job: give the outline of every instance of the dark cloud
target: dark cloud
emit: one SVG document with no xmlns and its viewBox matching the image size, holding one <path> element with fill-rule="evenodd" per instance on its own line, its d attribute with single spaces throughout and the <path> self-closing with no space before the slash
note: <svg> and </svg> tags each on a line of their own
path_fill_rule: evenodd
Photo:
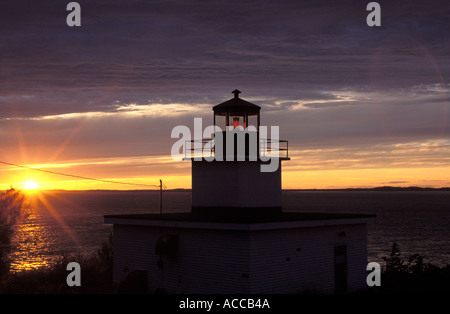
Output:
<svg viewBox="0 0 450 314">
<path fill-rule="evenodd" d="M 0 15 L 0 130 L 4 147 L 15 147 L 20 130 L 30 150 L 45 157 L 39 144 L 46 143 L 49 156 L 71 137 L 60 157 L 136 156 L 150 154 L 168 154 L 171 145 L 170 132 L 175 125 L 191 125 L 193 116 L 189 114 L 173 117 L 144 115 L 125 119 L 119 115 L 83 117 L 61 120 L 34 120 L 29 118 L 75 113 L 101 112 L 115 114 L 120 105 L 145 105 L 158 103 L 163 105 L 184 104 L 194 107 L 204 104 L 215 105 L 231 97 L 231 91 L 238 87 L 243 92 L 241 96 L 263 107 L 262 123 L 280 125 L 281 136 L 290 140 L 293 147 L 319 147 L 378 143 L 448 137 L 449 110 L 448 93 L 450 69 L 450 8 L 447 1 L 408 1 L 380 2 L 382 9 L 382 28 L 371 28 L 366 25 L 366 1 L 181 1 L 79 1 L 82 9 L 82 27 L 70 28 L 65 23 L 67 2 L 54 0 L 38 1 L 17 0 L 3 3 Z M 211 110 L 194 112 L 211 123 Z"/>
<path fill-rule="evenodd" d="M 328 89 L 357 88 L 383 88 L 410 87 L 419 83 L 431 83 L 448 79 L 448 41 L 444 41 L 449 30 L 448 7 L 446 1 L 382 3 L 382 27 L 378 29 L 370 28 L 365 24 L 366 4 L 359 1 L 346 1 L 335 3 L 320 1 L 276 1 L 225 1 L 79 1 L 82 8 L 82 28 L 71 28 L 65 25 L 66 3 L 59 1 L 14 1 L 5 5 L 0 16 L 2 29 L 0 58 L 1 76 L 0 93 L 4 95 L 33 95 L 36 99 L 30 103 L 2 103 L 2 107 L 18 107 L 23 106 L 23 110 L 15 108 L 15 114 L 33 114 L 35 110 L 68 112 L 87 111 L 93 107 L 104 110 L 116 100 L 144 103 L 149 98 L 160 98 L 166 101 L 177 101 L 181 99 L 194 103 L 205 97 L 214 101 L 226 91 L 237 86 L 259 97 L 300 97 L 311 90 L 325 93 Z"/>
</svg>

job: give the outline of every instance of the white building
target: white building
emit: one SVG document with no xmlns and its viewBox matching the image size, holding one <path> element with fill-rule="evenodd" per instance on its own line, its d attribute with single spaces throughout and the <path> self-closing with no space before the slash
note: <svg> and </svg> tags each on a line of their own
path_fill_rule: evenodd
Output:
<svg viewBox="0 0 450 314">
<path fill-rule="evenodd" d="M 210 153 L 217 157 L 223 157 L 224 161 L 207 159 L 203 148 L 199 157 L 194 150 L 185 157 L 192 161 L 192 208 L 191 213 L 134 215 L 105 215 L 105 223 L 113 224 L 114 262 L 114 281 L 119 282 L 126 280 L 140 285 L 140 289 L 148 292 L 187 293 L 336 293 L 357 291 L 366 288 L 367 244 L 367 224 L 375 218 L 370 215 L 337 214 L 287 213 L 282 211 L 281 188 L 281 162 L 289 160 L 286 141 L 261 139 L 259 134 L 260 118 L 260 107 L 239 98 L 239 93 L 236 89 L 234 98 L 214 107 L 214 124 L 222 128 L 223 142 L 215 141 Z M 250 125 L 255 126 L 256 137 L 249 133 L 243 142 L 235 141 L 234 150 L 227 146 L 225 138 L 234 132 L 242 124 L 247 131 Z M 261 166 L 272 162 L 278 166 L 273 172 L 261 172 Z M 280 155 L 268 159 L 264 156 L 272 152 L 273 147 L 279 148 Z M 256 139 L 256 157 L 251 147 Z M 211 143 L 209 138 L 201 143 Z M 214 138 L 218 138 L 216 131 Z"/>
</svg>

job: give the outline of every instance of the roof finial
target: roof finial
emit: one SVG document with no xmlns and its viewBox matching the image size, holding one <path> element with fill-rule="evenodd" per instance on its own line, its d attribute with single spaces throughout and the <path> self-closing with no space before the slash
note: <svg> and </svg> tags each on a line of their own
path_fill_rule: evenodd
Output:
<svg viewBox="0 0 450 314">
<path fill-rule="evenodd" d="M 235 98 L 239 98 L 239 94 L 242 92 L 236 89 L 231 93 L 233 93 Z"/>
</svg>

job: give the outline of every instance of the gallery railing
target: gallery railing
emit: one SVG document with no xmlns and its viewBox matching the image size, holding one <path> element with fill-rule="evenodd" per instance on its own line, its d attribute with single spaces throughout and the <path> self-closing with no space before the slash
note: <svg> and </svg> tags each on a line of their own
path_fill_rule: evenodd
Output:
<svg viewBox="0 0 450 314">
<path fill-rule="evenodd" d="M 215 143 L 214 139 L 210 138 L 202 138 L 204 139 L 192 140 L 186 141 L 184 149 L 185 155 L 184 159 L 203 158 L 209 158 L 213 159 L 215 157 L 216 149 Z M 258 147 L 258 157 L 268 158 L 277 157 L 283 159 L 289 159 L 289 148 L 287 140 L 269 139 L 260 139 Z M 236 154 L 236 151 L 233 152 Z"/>
</svg>

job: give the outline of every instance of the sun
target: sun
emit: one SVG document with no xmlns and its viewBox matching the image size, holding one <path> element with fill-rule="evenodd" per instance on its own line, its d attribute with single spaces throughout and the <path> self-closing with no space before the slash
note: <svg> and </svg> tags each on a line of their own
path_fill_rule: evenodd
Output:
<svg viewBox="0 0 450 314">
<path fill-rule="evenodd" d="M 34 190 L 38 188 L 38 184 L 34 181 L 32 180 L 28 180 L 30 181 L 25 182 L 24 187 L 24 189 L 29 190 Z"/>
</svg>

